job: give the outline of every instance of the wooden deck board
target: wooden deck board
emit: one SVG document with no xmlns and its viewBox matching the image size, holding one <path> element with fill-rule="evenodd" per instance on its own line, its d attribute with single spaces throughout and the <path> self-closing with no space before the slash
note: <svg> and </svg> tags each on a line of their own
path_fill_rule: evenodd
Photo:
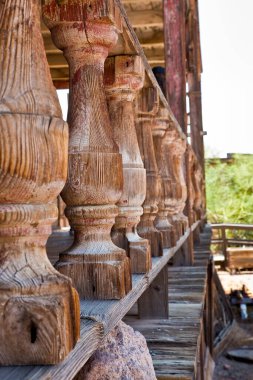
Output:
<svg viewBox="0 0 253 380">
<path fill-rule="evenodd" d="M 102 301 L 98 300 L 94 301 L 85 300 L 81 300 L 81 338 L 77 344 L 64 361 L 57 365 L 51 366 L 27 366 L 5 367 L 0 367 L 0 380 L 54 380 L 73 379 L 92 354 L 98 347 L 102 340 L 123 317 L 134 304 L 161 270 L 165 266 L 175 253 L 184 243 L 191 231 L 188 229 L 178 242 L 176 246 L 169 249 L 165 249 L 161 257 L 152 258 L 152 268 L 148 273 L 141 275 L 132 275 L 133 288 L 122 300 Z M 53 236 L 47 245 L 48 256 L 53 264 L 58 258 L 58 253 L 65 249 L 72 243 L 73 238 L 68 232 L 64 232 L 64 239 L 57 233 L 56 240 Z"/>
<path fill-rule="evenodd" d="M 189 267 L 168 267 L 169 297 L 169 319 L 143 320 L 137 319 L 137 316 L 125 316 L 124 321 L 140 332 L 145 336 L 153 361 L 156 374 L 158 380 L 191 380 L 195 378 L 198 358 L 197 354 L 201 328 L 204 303 L 206 289 L 207 271 L 207 264 L 210 252 L 207 248 L 210 240 L 210 234 L 203 234 L 204 238 L 204 248 L 201 252 L 201 246 L 198 246 L 197 260 L 195 262 L 195 266 Z"/>
</svg>

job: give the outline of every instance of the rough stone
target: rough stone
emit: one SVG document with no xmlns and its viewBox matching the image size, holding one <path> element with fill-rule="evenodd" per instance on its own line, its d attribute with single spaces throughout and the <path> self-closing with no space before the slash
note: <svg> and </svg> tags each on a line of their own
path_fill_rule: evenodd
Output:
<svg viewBox="0 0 253 380">
<path fill-rule="evenodd" d="M 129 326 L 122 322 L 120 322 L 110 334 L 106 338 L 104 342 L 96 352 L 95 352 L 86 365 L 81 376 L 77 379 L 94 380 L 155 380 L 156 378 L 150 354 L 144 336 L 137 331 L 135 331 Z"/>
</svg>

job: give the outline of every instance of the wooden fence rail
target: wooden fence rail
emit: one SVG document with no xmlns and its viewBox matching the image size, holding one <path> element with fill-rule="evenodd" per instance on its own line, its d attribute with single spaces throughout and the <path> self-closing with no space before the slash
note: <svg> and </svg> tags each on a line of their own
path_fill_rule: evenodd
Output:
<svg viewBox="0 0 253 380">
<path fill-rule="evenodd" d="M 253 268 L 253 239 L 245 238 L 241 238 L 228 236 L 228 232 L 234 232 L 239 231 L 252 232 L 253 237 L 253 225 L 239 224 L 212 224 L 212 228 L 213 232 L 212 236 L 211 243 L 222 247 L 222 253 L 224 257 L 224 261 L 223 266 L 233 270 L 236 268 Z"/>
</svg>

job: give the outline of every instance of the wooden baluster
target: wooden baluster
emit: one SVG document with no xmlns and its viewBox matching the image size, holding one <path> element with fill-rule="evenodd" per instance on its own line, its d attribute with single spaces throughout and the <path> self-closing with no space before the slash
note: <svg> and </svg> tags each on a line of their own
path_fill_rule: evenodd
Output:
<svg viewBox="0 0 253 380">
<path fill-rule="evenodd" d="M 46 255 L 45 244 L 51 232 L 51 225 L 57 218 L 56 198 L 65 183 L 67 172 L 67 158 L 68 128 L 62 117 L 55 89 L 52 84 L 40 30 L 40 16 L 39 1 L 17 0 L 0 1 L 0 139 L 1 143 L 0 166 L 0 365 L 12 365 L 55 364 L 62 360 L 74 346 L 78 338 L 80 316 L 78 295 L 71 285 L 71 280 L 57 272 L 50 263 Z"/>
<path fill-rule="evenodd" d="M 200 220 L 202 216 L 202 211 L 201 207 L 202 203 L 202 189 L 201 182 L 202 172 L 200 164 L 195 157 L 194 164 L 194 173 L 193 171 L 194 176 L 194 180 L 195 198 L 193 204 L 193 208 L 195 212 L 196 216 L 196 220 Z"/>
<path fill-rule="evenodd" d="M 154 119 L 152 126 L 152 130 L 156 160 L 160 176 L 161 182 L 161 190 L 159 202 L 158 207 L 158 214 L 155 220 L 155 227 L 162 233 L 163 237 L 163 247 L 167 248 L 171 247 L 171 240 L 172 226 L 169 222 L 168 217 L 170 209 L 169 208 L 171 197 L 172 197 L 171 180 L 168 169 L 168 164 L 166 160 L 164 149 L 164 138 L 166 131 L 169 127 L 169 111 L 165 108 L 160 108 L 158 115 Z"/>
<path fill-rule="evenodd" d="M 58 216 L 58 221 L 57 225 L 58 229 L 60 229 L 64 228 L 69 227 L 69 223 L 68 220 L 65 215 L 65 211 L 66 205 L 60 196 L 57 197 Z"/>
<path fill-rule="evenodd" d="M 176 131 L 171 127 L 166 133 L 164 137 L 163 147 L 164 157 L 167 164 L 167 175 L 169 179 L 168 193 L 167 196 L 168 220 L 172 227 L 171 230 L 171 245 L 174 246 L 178 240 L 179 236 L 176 223 L 175 216 L 178 212 L 178 203 L 177 199 L 178 189 L 178 184 L 176 180 L 175 174 L 175 170 L 174 165 L 175 167 L 174 154 L 174 145 L 176 137 Z"/>
<path fill-rule="evenodd" d="M 181 235 L 185 232 L 188 227 L 188 218 L 184 215 L 183 211 L 184 211 L 187 198 L 187 190 L 185 177 L 184 170 L 184 166 L 186 147 L 186 141 L 176 136 L 173 146 L 173 158 L 174 164 L 173 166 L 175 175 L 177 190 L 176 199 L 177 197 L 177 213 L 174 217 L 176 222 L 178 225 L 179 234 Z"/>
<path fill-rule="evenodd" d="M 189 212 L 190 216 L 189 216 L 191 220 L 191 224 L 192 224 L 196 221 L 196 217 L 194 209 L 195 192 L 194 183 L 195 179 L 194 178 L 194 154 L 192 149 L 189 145 L 188 150 L 188 155 L 189 175 L 189 195 L 188 199 L 189 205 Z"/>
<path fill-rule="evenodd" d="M 157 215 L 159 198 L 159 178 L 152 136 L 152 125 L 153 119 L 158 109 L 157 93 L 155 89 L 151 87 L 145 87 L 139 94 L 137 101 L 137 109 L 138 115 L 136 124 L 137 136 L 140 149 L 147 177 L 147 187 L 146 198 L 143 205 L 143 215 L 141 216 L 141 220 L 137 228 L 139 234 L 144 238 L 149 239 L 151 247 L 151 252 L 152 256 L 161 256 L 163 253 L 162 233 L 156 229 L 154 225 L 154 221 Z"/>
<path fill-rule="evenodd" d="M 114 138 L 119 147 L 123 162 L 123 178 L 124 180 L 123 193 L 117 204 L 119 208 L 119 215 L 116 217 L 115 224 L 112 230 L 112 239 L 115 244 L 127 251 L 130 258 L 132 273 L 146 273 L 151 267 L 151 257 L 149 241 L 140 237 L 137 233 L 137 225 L 143 212 L 143 210 L 141 206 L 145 199 L 146 193 L 146 172 L 144 168 L 139 149 L 135 127 L 134 108 L 133 102 L 137 91 L 143 87 L 144 77 L 145 73 L 141 58 L 138 56 L 124 56 L 108 57 L 105 63 L 105 83 L 110 115 Z"/>
<path fill-rule="evenodd" d="M 108 54 L 108 50 L 117 43 L 119 17 L 113 1 L 99 0 L 68 0 L 59 2 L 55 0 L 44 0 L 44 21 L 51 31 L 52 37 L 56 46 L 62 50 L 70 66 L 70 86 L 68 119 L 70 130 L 69 157 L 68 179 L 62 194 L 63 199 L 67 205 L 66 214 L 75 234 L 74 243 L 69 249 L 61 254 L 57 266 L 59 271 L 71 277 L 81 297 L 89 299 L 95 298 L 102 299 L 118 299 L 124 296 L 131 288 L 131 281 L 129 260 L 125 251 L 115 246 L 111 241 L 110 232 L 119 209 L 114 205 L 121 197 L 123 185 L 122 166 L 122 159 L 117 146 L 113 139 L 103 82 L 104 70 L 104 62 Z"/>
</svg>

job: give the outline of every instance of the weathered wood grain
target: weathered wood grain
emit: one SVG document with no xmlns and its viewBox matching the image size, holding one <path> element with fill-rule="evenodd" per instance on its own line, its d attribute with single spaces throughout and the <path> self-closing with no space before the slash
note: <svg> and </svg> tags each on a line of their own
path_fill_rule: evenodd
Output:
<svg viewBox="0 0 253 380">
<path fill-rule="evenodd" d="M 123 192 L 120 199 L 117 204 L 119 208 L 119 215 L 117 216 L 111 233 L 113 242 L 118 246 L 126 250 L 130 259 L 132 273 L 145 273 L 151 268 L 151 254 L 149 241 L 140 237 L 137 232 L 137 225 L 143 212 L 142 205 L 145 199 L 146 193 L 146 172 L 144 168 L 139 149 L 135 127 L 134 106 L 133 102 L 137 92 L 143 87 L 144 77 L 144 68 L 141 60 L 139 56 L 125 56 L 117 56 L 108 58 L 105 63 L 105 76 L 104 80 L 105 84 L 111 122 L 113 130 L 113 136 L 117 144 L 122 155 L 123 167 Z"/>
<path fill-rule="evenodd" d="M 82 298 L 118 299 L 124 296 L 131 288 L 131 281 L 129 259 L 126 252 L 113 244 L 110 237 L 110 231 L 118 213 L 118 208 L 114 205 L 121 197 L 123 185 L 122 166 L 122 159 L 117 146 L 113 139 L 103 82 L 104 64 L 109 49 L 116 44 L 119 30 L 121 26 L 118 11 L 113 1 L 65 1 L 60 3 L 55 0 L 45 0 L 43 8 L 44 21 L 51 31 L 53 40 L 56 46 L 62 50 L 70 68 L 70 86 L 68 119 L 70 130 L 68 178 L 61 196 L 67 205 L 66 214 L 75 234 L 74 242 L 71 248 L 61 254 L 56 267 L 62 273 L 71 277 L 79 293 Z"/>
<path fill-rule="evenodd" d="M 168 273 L 167 266 L 165 266 L 156 277 L 149 287 L 138 300 L 138 314 L 140 319 L 150 319 L 161 318 L 165 319 L 169 317 L 168 304 Z"/>
<path fill-rule="evenodd" d="M 137 111 L 136 128 L 138 141 L 142 157 L 146 171 L 146 180 L 147 182 L 146 187 L 147 191 L 145 200 L 143 204 L 143 214 L 137 228 L 139 235 L 150 240 L 152 256 L 158 256 L 162 255 L 163 246 L 162 233 L 154 227 L 154 221 L 158 212 L 158 205 L 160 194 L 160 180 L 156 161 L 153 141 L 152 136 L 152 122 L 154 117 L 158 110 L 159 105 L 158 102 L 158 94 L 154 87 L 144 87 L 138 95 L 136 102 Z"/>
<path fill-rule="evenodd" d="M 152 269 L 146 274 L 133 275 L 133 288 L 125 297 L 120 300 L 81 300 L 81 336 L 79 341 L 75 347 L 63 362 L 57 365 L 52 366 L 18 367 L 0 367 L 0 378 L 4 380 L 9 380 L 12 378 L 19 380 L 28 380 L 71 379 L 75 376 L 102 341 L 103 337 L 110 332 L 136 302 L 141 295 L 149 286 L 161 270 L 168 262 L 189 236 L 189 231 L 187 231 L 177 244 L 177 246 L 169 249 L 165 249 L 163 256 L 152 258 Z M 202 271 L 198 268 L 193 268 L 198 276 Z M 172 307 L 172 319 L 175 314 Z"/>
<path fill-rule="evenodd" d="M 63 121 L 56 93 L 51 81 L 40 30 L 40 1 L 6 0 L 0 2 L 0 139 L 1 143 L 0 156 L 0 365 L 55 364 L 62 360 L 74 346 L 79 336 L 79 303 L 76 291 L 72 288 L 70 280 L 56 271 L 49 262 L 45 249 L 46 241 L 51 232 L 51 225 L 57 218 L 57 210 L 54 201 L 64 185 L 67 173 L 67 153 L 68 131 L 67 124 Z"/>
<path fill-rule="evenodd" d="M 169 297 L 169 310 L 170 314 L 169 319 L 160 318 L 138 319 L 138 316 L 125 316 L 124 321 L 134 328 L 142 333 L 146 338 L 156 373 L 157 379 L 169 379 L 171 380 L 203 378 L 204 364 L 206 349 L 204 338 L 203 320 L 205 300 L 207 288 L 207 274 L 206 265 L 199 267 L 168 267 Z M 210 251 L 203 253 L 208 259 Z"/>
<path fill-rule="evenodd" d="M 172 231 L 172 226 L 170 223 L 168 218 L 169 214 L 169 197 L 173 197 L 172 192 L 172 187 L 171 178 L 169 172 L 168 163 L 165 156 L 164 147 L 164 138 L 167 128 L 168 130 L 170 125 L 169 122 L 170 120 L 168 111 L 166 108 L 160 107 L 158 114 L 154 119 L 152 125 L 152 131 L 156 160 L 158 168 L 160 183 L 160 194 L 158 206 L 158 214 L 155 220 L 155 227 L 162 233 L 163 237 L 163 245 L 166 249 L 172 245 L 171 237 Z"/>
<path fill-rule="evenodd" d="M 169 212 L 168 214 L 169 220 L 173 227 L 171 237 L 172 243 L 175 244 L 175 242 L 184 232 L 188 227 L 188 219 L 183 213 L 185 206 L 187 195 L 187 191 L 185 179 L 183 166 L 184 162 L 184 155 L 186 147 L 186 142 L 181 140 L 178 135 L 177 131 L 173 128 L 172 128 L 165 132 L 163 147 L 164 153 L 167 164 L 167 171 L 170 178 L 171 185 L 171 191 L 167 197 L 167 201 Z"/>
<path fill-rule="evenodd" d="M 185 0 L 164 0 L 163 4 L 164 16 L 164 30 L 165 52 L 166 83 L 167 97 L 173 113 L 184 133 L 187 134 L 186 111 L 186 42 L 185 38 L 186 34 L 185 32 L 186 14 L 186 4 Z"/>
</svg>

